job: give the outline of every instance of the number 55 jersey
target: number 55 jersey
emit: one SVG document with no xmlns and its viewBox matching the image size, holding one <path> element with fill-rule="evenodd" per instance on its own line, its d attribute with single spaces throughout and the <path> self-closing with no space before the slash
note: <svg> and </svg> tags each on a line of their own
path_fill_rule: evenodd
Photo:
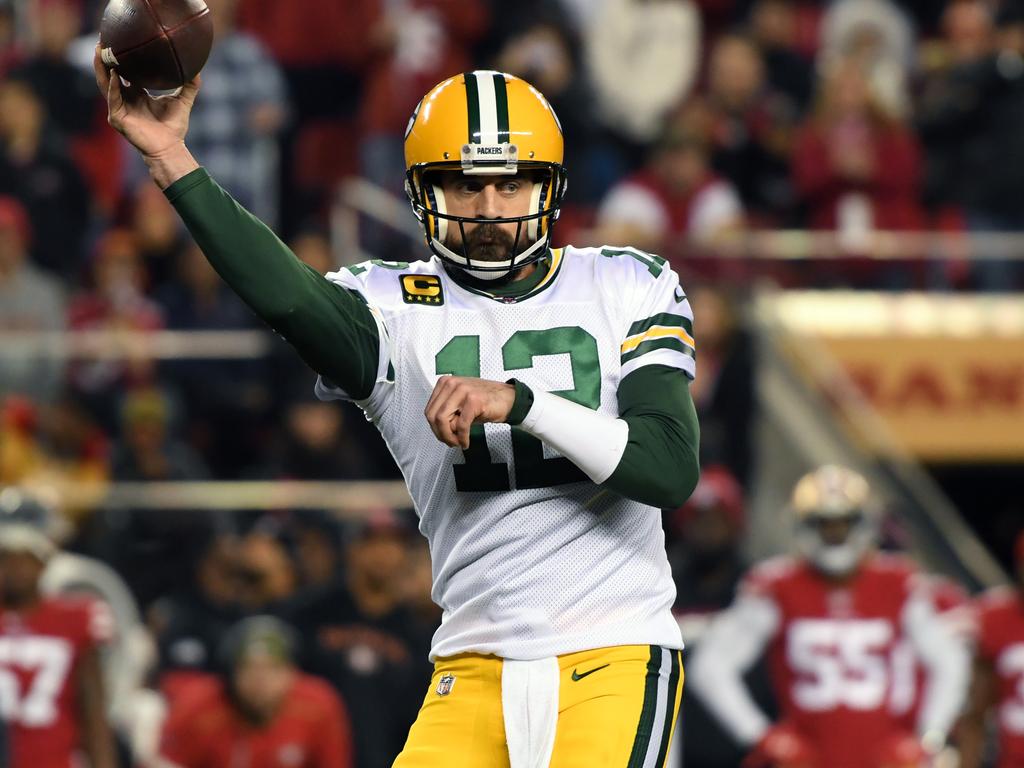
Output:
<svg viewBox="0 0 1024 768">
<path fill-rule="evenodd" d="M 521 429 L 504 424 L 474 425 L 469 450 L 446 447 L 432 434 L 423 411 L 439 377 L 449 374 L 504 382 L 513 378 L 615 418 L 619 415 L 618 386 L 625 377 L 644 366 L 664 366 L 692 379 L 695 372 L 691 306 L 664 259 L 632 249 L 557 249 L 532 278 L 536 284 L 516 297 L 494 295 L 451 279 L 437 259 L 416 263 L 370 262 L 329 274 L 327 278 L 363 296 L 375 318 L 381 342 L 376 384 L 368 398 L 358 403 L 382 433 L 406 480 L 432 553 L 434 601 L 443 608 L 443 619 L 432 643 L 431 659 L 470 652 L 527 660 L 616 645 L 656 645 L 681 649 L 680 631 L 670 612 L 675 592 L 665 552 L 660 510 L 601 489 L 570 462 Z M 316 391 L 323 399 L 349 397 L 330 382 L 320 378 Z"/>
<path fill-rule="evenodd" d="M 901 734 L 903 725 L 893 703 L 906 697 L 898 688 L 900 676 L 894 674 L 895 651 L 900 643 L 909 642 L 927 669 L 927 684 L 917 727 L 918 736 L 933 732 L 944 738 L 957 717 L 967 691 L 968 650 L 939 619 L 927 591 L 929 585 L 906 559 L 873 553 L 842 583 L 828 580 L 803 559 L 778 558 L 755 567 L 747 577 L 734 604 L 713 623 L 689 665 L 689 683 L 741 743 L 754 746 L 771 725 L 743 687 L 742 673 L 766 652 L 782 720 L 809 742 L 818 757 L 814 768 L 879 768 L 883 763 L 881 746 Z"/>
</svg>

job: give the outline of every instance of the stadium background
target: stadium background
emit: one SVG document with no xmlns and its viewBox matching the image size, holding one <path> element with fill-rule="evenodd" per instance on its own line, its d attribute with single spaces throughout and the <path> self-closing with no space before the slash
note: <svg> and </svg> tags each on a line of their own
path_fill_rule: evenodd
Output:
<svg viewBox="0 0 1024 768">
<path fill-rule="evenodd" d="M 678 612 L 688 638 L 696 639 L 708 614 L 726 603 L 745 564 L 787 548 L 784 503 L 794 478 L 823 460 L 851 464 L 866 473 L 886 503 L 885 547 L 905 549 L 973 591 L 1006 578 L 1013 534 L 1024 525 L 1024 316 L 1018 292 L 1024 289 L 1024 10 L 1006 2 L 895 0 L 533 0 L 211 0 L 218 35 L 187 139 L 194 154 L 229 191 L 272 226 L 302 259 L 323 272 L 367 258 L 411 261 L 427 254 L 403 196 L 402 136 L 419 95 L 450 74 L 483 66 L 526 77 L 551 99 L 565 129 L 570 186 L 556 238 L 564 244 L 632 244 L 669 257 L 694 301 L 700 370 L 693 390 L 702 423 L 705 505 L 665 512 L 665 529 L 679 588 Z M 356 408 L 316 402 L 309 370 L 219 282 L 129 147 L 109 129 L 89 70 L 102 3 L 91 0 L 8 0 L 0 15 L 0 487 L 27 489 L 58 513 L 54 531 L 67 551 L 86 556 L 55 582 L 98 590 L 116 604 L 119 637 L 106 662 L 115 693 L 111 714 L 127 753 L 151 754 L 166 701 L 201 672 L 215 672 L 222 635 L 241 616 L 273 613 L 292 621 L 305 641 L 299 662 L 338 688 L 354 722 L 359 768 L 388 766 L 424 691 L 430 634 L 439 617 L 429 599 L 429 557 L 386 449 Z M 690 755 L 687 766 L 729 765 L 728 744 Z M 117 593 L 97 561 L 113 568 L 131 592 Z"/>
</svg>

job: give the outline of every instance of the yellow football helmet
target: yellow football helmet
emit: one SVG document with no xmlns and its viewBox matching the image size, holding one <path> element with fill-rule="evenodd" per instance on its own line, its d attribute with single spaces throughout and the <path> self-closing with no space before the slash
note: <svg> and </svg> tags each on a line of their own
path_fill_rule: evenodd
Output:
<svg viewBox="0 0 1024 768">
<path fill-rule="evenodd" d="M 860 474 L 850 469 L 834 465 L 824 465 L 802 477 L 795 486 L 792 494 L 791 509 L 795 518 L 797 547 L 806 558 L 822 571 L 833 576 L 842 576 L 852 571 L 876 542 L 880 520 L 880 509 L 874 498 L 868 481 Z M 843 541 L 831 541 L 822 536 L 822 524 L 829 520 L 847 521 L 850 527 Z"/>
<path fill-rule="evenodd" d="M 561 126 L 550 104 L 538 90 L 518 77 L 499 72 L 482 70 L 457 75 L 436 85 L 421 100 L 409 122 L 405 137 L 406 191 L 416 217 L 423 223 L 428 246 L 441 260 L 481 279 L 496 279 L 547 255 L 552 225 L 557 218 L 568 180 L 563 163 L 563 138 Z M 443 191 L 431 173 L 440 170 L 461 170 L 465 175 L 516 174 L 521 170 L 538 170 L 528 215 L 498 219 L 469 218 L 447 214 Z M 465 246 L 465 223 L 517 223 L 516 237 L 508 263 L 472 262 Z M 461 228 L 463 247 L 460 254 L 445 245 L 449 224 L 454 222 Z M 520 242 L 529 243 L 520 254 Z"/>
</svg>

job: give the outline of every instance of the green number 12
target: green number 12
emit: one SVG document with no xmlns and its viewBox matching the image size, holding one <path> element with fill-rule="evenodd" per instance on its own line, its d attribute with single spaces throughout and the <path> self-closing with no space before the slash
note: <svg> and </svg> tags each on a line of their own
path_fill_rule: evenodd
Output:
<svg viewBox="0 0 1024 768">
<path fill-rule="evenodd" d="M 542 330 L 522 330 L 514 333 L 502 347 L 503 366 L 507 372 L 533 368 L 533 357 L 568 353 L 572 372 L 574 388 L 553 393 L 596 411 L 600 403 L 600 369 L 597 342 L 591 334 L 576 325 Z M 540 488 L 587 480 L 586 476 L 565 457 L 545 458 L 541 441 L 517 427 L 512 427 L 512 436 L 515 482 L 517 489 Z M 502 491 L 510 489 L 507 463 L 493 462 L 483 426 L 478 424 L 471 428 L 469 448 L 464 452 L 465 463 L 453 465 L 456 487 L 459 492 L 480 491 Z M 454 336 L 435 357 L 435 373 L 469 377 L 480 377 L 480 337 L 476 335 Z"/>
</svg>

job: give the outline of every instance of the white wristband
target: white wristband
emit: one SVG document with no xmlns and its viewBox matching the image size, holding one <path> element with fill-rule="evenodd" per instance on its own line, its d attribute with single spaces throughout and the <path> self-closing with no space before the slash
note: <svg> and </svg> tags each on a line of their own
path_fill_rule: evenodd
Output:
<svg viewBox="0 0 1024 768">
<path fill-rule="evenodd" d="M 522 429 L 556 450 L 576 465 L 596 484 L 603 483 L 617 468 L 627 445 L 629 428 L 625 421 L 590 409 L 550 393 L 533 390 L 534 403 L 520 425 Z"/>
</svg>

